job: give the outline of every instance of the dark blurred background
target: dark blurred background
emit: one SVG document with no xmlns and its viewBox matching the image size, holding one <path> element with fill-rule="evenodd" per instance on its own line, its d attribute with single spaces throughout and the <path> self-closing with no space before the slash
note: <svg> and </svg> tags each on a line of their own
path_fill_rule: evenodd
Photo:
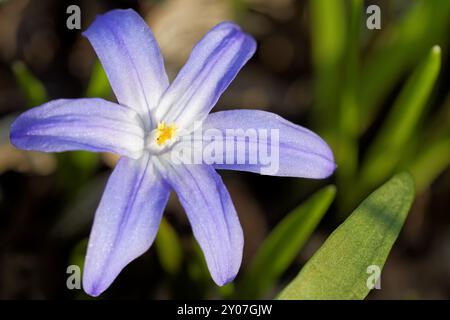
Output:
<svg viewBox="0 0 450 320">
<path fill-rule="evenodd" d="M 161 47 L 169 75 L 172 79 L 186 59 L 192 47 L 210 27 L 224 20 L 234 20 L 258 40 L 258 52 L 240 73 L 214 109 L 251 108 L 268 110 L 322 134 L 336 153 L 340 145 L 332 128 L 338 117 L 325 109 L 339 104 L 339 85 L 346 65 L 324 67 L 315 53 L 320 46 L 320 23 L 338 27 L 328 52 L 331 56 L 346 32 L 348 17 L 346 12 L 324 12 L 324 19 L 337 15 L 334 21 L 318 21 L 319 13 L 314 16 L 311 1 L 279 0 L 163 0 L 118 1 L 10 0 L 0 2 L 0 299 L 88 298 L 81 290 L 70 290 L 66 288 L 67 266 L 82 263 L 93 216 L 107 179 L 117 158 L 110 154 L 95 155 L 83 152 L 44 154 L 19 151 L 9 145 L 8 130 L 12 120 L 26 109 L 51 99 L 101 95 L 114 100 L 100 73 L 95 78 L 96 57 L 91 46 L 81 34 L 98 14 L 114 8 L 134 8 L 148 21 Z M 390 69 L 380 79 L 385 88 L 366 95 L 377 110 L 355 140 L 356 155 L 350 160 L 338 155 L 338 172 L 327 181 L 271 177 L 239 172 L 221 172 L 239 214 L 245 233 L 244 270 L 267 234 L 285 215 L 322 186 L 332 183 L 337 185 L 338 197 L 295 261 L 272 290 L 261 296 L 270 299 L 294 276 L 328 236 L 370 191 L 386 180 L 380 175 L 380 180 L 366 186 L 360 194 L 355 194 L 359 179 L 358 170 L 348 176 L 340 176 L 339 169 L 352 161 L 362 161 L 405 81 L 432 45 L 437 44 L 442 47 L 442 69 L 420 124 L 409 142 L 416 147 L 409 158 L 419 157 L 434 129 L 443 127 L 445 141 L 449 141 L 450 113 L 448 54 L 449 24 L 449 6 L 443 1 L 373 1 L 364 3 L 380 5 L 382 12 L 382 30 L 368 30 L 365 26 L 366 15 L 362 13 L 357 58 L 362 65 L 354 92 L 359 95 L 378 85 L 375 76 L 370 76 L 378 62 Z M 413 208 L 386 264 L 381 281 L 382 288 L 371 293 L 369 299 L 450 299 L 450 187 L 449 152 L 445 145 L 443 151 L 435 154 L 440 168 L 420 185 Z M 226 296 L 222 289 L 217 289 L 205 271 L 183 211 L 175 197 L 171 197 L 165 213 L 166 223 L 173 228 L 180 239 L 182 254 L 181 266 L 176 271 L 165 268 L 154 246 L 145 254 L 127 267 L 101 298 L 217 298 Z M 73 4 L 80 6 L 82 30 L 67 30 L 67 7 Z M 429 6 L 426 2 L 439 9 L 428 16 L 416 6 Z M 417 30 L 405 31 L 409 19 L 414 19 Z M 361 97 L 358 106 L 363 114 L 368 106 Z M 351 39 L 344 39 L 340 52 L 344 53 Z M 408 18 L 413 10 L 425 15 Z"/>
</svg>

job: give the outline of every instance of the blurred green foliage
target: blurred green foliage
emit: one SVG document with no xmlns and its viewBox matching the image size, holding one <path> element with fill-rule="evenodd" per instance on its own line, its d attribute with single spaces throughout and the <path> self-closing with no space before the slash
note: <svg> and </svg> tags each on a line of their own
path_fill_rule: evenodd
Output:
<svg viewBox="0 0 450 320">
<path fill-rule="evenodd" d="M 182 265 L 182 246 L 179 238 L 172 226 L 163 218 L 160 225 L 157 236 L 155 240 L 155 247 L 159 257 L 161 265 L 166 272 L 170 274 L 176 274 L 180 269 Z"/>
<path fill-rule="evenodd" d="M 362 0 L 352 0 L 350 3 L 347 33 L 346 49 L 343 56 L 343 77 L 340 97 L 338 103 L 337 127 L 335 136 L 337 140 L 336 145 L 335 157 L 339 167 L 336 173 L 338 185 L 345 190 L 351 189 L 351 184 L 356 174 L 358 166 L 358 156 L 359 148 L 358 143 L 359 121 L 361 110 L 359 110 L 359 99 L 360 101 L 358 86 L 361 76 L 361 63 L 359 55 L 360 49 L 361 26 L 363 22 L 362 15 L 363 5 Z"/>
<path fill-rule="evenodd" d="M 243 277 L 239 282 L 237 294 L 240 298 L 253 299 L 259 297 L 275 285 L 278 279 L 292 263 L 299 252 L 319 223 L 333 201 L 336 191 L 335 186 L 329 186 L 320 190 L 286 216 L 270 233 L 263 243 L 253 259 L 249 269 L 244 271 Z"/>
<path fill-rule="evenodd" d="M 346 25 L 345 27 L 346 15 L 344 2 L 332 0 L 316 0 L 308 2 L 310 6 L 311 24 L 312 59 L 314 70 L 314 103 L 313 116 L 316 125 L 321 132 L 328 140 L 334 138 L 329 133 L 329 129 L 336 126 L 335 120 L 338 111 L 336 101 L 339 93 L 340 73 L 340 66 L 342 57 L 345 51 Z"/>
<path fill-rule="evenodd" d="M 19 61 L 15 61 L 12 65 L 12 70 L 14 74 L 15 78 L 25 97 L 26 101 L 27 107 L 33 107 L 41 104 L 47 101 L 47 94 L 46 90 L 44 86 L 32 73 L 23 62 Z"/>
<path fill-rule="evenodd" d="M 421 149 L 416 156 L 411 158 L 412 159 L 407 166 L 408 170 L 413 174 L 417 187 L 417 192 L 419 193 L 424 192 L 435 179 L 441 173 L 450 165 L 450 135 L 446 135 L 433 141 L 424 148 Z"/>
<path fill-rule="evenodd" d="M 448 29 L 450 25 L 450 2 L 446 0 L 418 0 L 410 2 L 410 7 L 398 23 L 386 26 L 382 36 L 376 42 L 376 46 L 368 55 L 365 61 L 360 84 L 361 96 L 361 109 L 360 128 L 363 133 L 370 126 L 379 112 L 381 106 L 387 95 L 392 92 L 396 84 L 406 72 L 418 63 L 432 46 L 448 41 Z"/>
<path fill-rule="evenodd" d="M 382 28 L 379 32 L 365 29 L 365 15 L 363 3 L 359 0 L 345 1 L 319 0 L 309 2 L 311 13 L 312 56 L 314 71 L 314 105 L 312 111 L 315 127 L 332 146 L 338 167 L 336 172 L 339 206 L 341 217 L 348 212 L 372 190 L 381 184 L 396 171 L 408 169 L 414 170 L 413 175 L 419 182 L 418 190 L 425 190 L 433 180 L 428 178 L 438 176 L 448 165 L 444 144 L 446 134 L 436 135 L 433 140 L 426 141 L 431 151 L 414 142 L 419 137 L 428 135 L 423 130 L 423 119 L 440 70 L 441 45 L 448 45 L 447 31 L 450 26 L 450 2 L 443 0 L 417 0 L 404 7 L 398 23 L 390 21 L 385 24 L 382 15 Z M 388 117 L 380 113 L 393 90 L 414 67 L 414 71 L 388 112 Z M 372 128 L 380 116 L 383 120 L 379 129 L 370 145 L 360 145 L 361 141 L 368 128 Z M 421 163 L 409 165 L 406 158 L 413 154 L 417 154 L 420 149 Z M 362 38 L 369 39 L 371 44 L 363 55 Z M 432 170 L 423 170 L 436 161 Z M 363 159 L 363 163 L 359 165 L 359 159 Z"/>
<path fill-rule="evenodd" d="M 107 99 L 111 96 L 112 92 L 109 82 L 103 67 L 98 59 L 96 59 L 93 64 L 91 75 L 86 91 L 85 96 L 88 97 L 98 97 L 102 98 Z"/>
<path fill-rule="evenodd" d="M 417 67 L 404 86 L 381 127 L 369 149 L 362 165 L 360 176 L 358 178 L 362 184 L 360 191 L 376 186 L 387 178 L 396 167 L 401 158 L 403 157 L 408 148 L 412 146 L 411 139 L 415 131 L 420 130 L 419 123 L 422 116 L 435 83 L 440 69 L 441 61 L 441 50 L 439 46 L 434 46 L 421 64 Z"/>
</svg>

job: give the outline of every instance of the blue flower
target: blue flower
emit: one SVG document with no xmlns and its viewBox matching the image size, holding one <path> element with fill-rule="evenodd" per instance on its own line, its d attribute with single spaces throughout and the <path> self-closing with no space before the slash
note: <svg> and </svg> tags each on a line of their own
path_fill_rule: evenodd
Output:
<svg viewBox="0 0 450 320">
<path fill-rule="evenodd" d="M 260 111 L 236 110 L 219 112 L 208 115 L 220 96 L 255 51 L 256 41 L 231 22 L 221 23 L 210 30 L 194 48 L 188 60 L 173 82 L 169 85 L 160 50 L 151 31 L 143 19 L 133 10 L 114 10 L 98 17 L 84 34 L 91 43 L 103 65 L 118 102 L 114 103 L 99 98 L 54 100 L 32 109 L 19 116 L 11 127 L 11 143 L 19 149 L 49 152 L 80 150 L 118 153 L 121 157 L 108 182 L 96 213 L 87 251 L 83 277 L 83 286 L 88 295 L 97 296 L 106 290 L 125 266 L 148 250 L 156 235 L 170 192 L 174 190 L 186 212 L 194 234 L 203 252 L 212 277 L 219 286 L 234 280 L 241 263 L 243 248 L 243 232 L 229 194 L 215 168 L 261 172 L 263 163 L 238 163 L 194 164 L 174 163 L 169 153 L 182 136 L 192 135 L 194 123 L 202 123 L 204 127 L 218 130 L 258 128 L 275 129 L 279 131 L 278 169 L 274 175 L 314 178 L 327 178 L 335 169 L 333 155 L 327 144 L 313 132 L 291 123 L 272 113 Z M 263 146 L 258 144 L 254 153 Z"/>
</svg>

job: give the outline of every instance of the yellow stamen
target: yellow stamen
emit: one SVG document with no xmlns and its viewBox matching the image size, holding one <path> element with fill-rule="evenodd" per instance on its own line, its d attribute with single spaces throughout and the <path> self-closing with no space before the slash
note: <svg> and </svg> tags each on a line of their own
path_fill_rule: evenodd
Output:
<svg viewBox="0 0 450 320">
<path fill-rule="evenodd" d="M 164 145 L 166 142 L 174 137 L 176 129 L 176 127 L 173 123 L 169 125 L 168 125 L 163 121 L 164 122 L 159 122 L 157 128 L 156 143 L 159 145 Z"/>
</svg>

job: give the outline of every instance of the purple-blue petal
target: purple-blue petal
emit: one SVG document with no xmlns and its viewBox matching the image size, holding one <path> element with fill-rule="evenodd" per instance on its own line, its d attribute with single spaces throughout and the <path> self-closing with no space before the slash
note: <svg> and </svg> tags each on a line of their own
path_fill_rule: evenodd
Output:
<svg viewBox="0 0 450 320">
<path fill-rule="evenodd" d="M 94 48 L 103 66 L 119 103 L 134 109 L 147 120 L 150 110 L 156 107 L 161 96 L 168 86 L 168 81 L 159 47 L 150 29 L 144 20 L 134 11 L 130 9 L 125 10 L 117 9 L 98 16 L 88 29 L 84 33 Z"/>
<path fill-rule="evenodd" d="M 269 175 L 314 178 L 319 179 L 329 177 L 336 168 L 332 151 L 326 142 L 315 133 L 303 127 L 296 125 L 273 113 L 256 110 L 229 110 L 210 114 L 203 124 L 203 130 L 215 129 L 221 132 L 225 140 L 227 129 L 240 130 L 244 133 L 241 138 L 245 136 L 245 132 L 250 129 L 257 132 L 256 139 L 251 140 L 247 138 L 247 144 L 245 150 L 245 161 L 241 163 L 227 163 L 226 152 L 220 156 L 221 160 L 214 164 L 214 168 L 254 172 Z M 260 152 L 268 154 L 270 160 L 270 151 L 278 146 L 278 156 L 265 163 L 261 162 Z M 278 132 L 278 141 L 271 139 L 271 130 Z M 254 155 L 258 162 L 250 162 L 250 152 L 258 153 Z M 268 139 L 263 136 L 260 132 L 266 132 Z M 277 170 L 271 172 L 272 167 Z M 250 146 L 251 141 L 255 142 Z M 235 141 L 234 137 L 230 138 Z"/>
<path fill-rule="evenodd" d="M 84 150 L 100 152 L 111 152 L 135 158 L 141 156 L 144 145 L 144 133 L 142 121 L 137 113 L 131 109 L 102 99 L 90 98 L 88 99 L 66 99 L 54 100 L 25 112 L 18 117 L 11 126 L 10 137 L 11 143 L 19 149 L 47 152 L 57 152 L 73 150 Z"/>
<path fill-rule="evenodd" d="M 174 164 L 166 161 L 164 165 L 166 169 L 161 172 L 164 177 L 177 194 L 190 222 L 194 235 L 204 254 L 208 268 L 215 283 L 220 286 L 232 281 L 235 277 L 241 265 L 243 249 L 243 232 L 231 198 L 221 178 L 210 165 L 194 165 Z"/>
<path fill-rule="evenodd" d="M 170 123 L 174 121 L 179 127 L 188 128 L 195 120 L 203 120 L 216 103 L 223 92 L 235 77 L 239 71 L 255 52 L 256 42 L 252 37 L 241 31 L 237 25 L 229 22 L 223 22 L 216 26 L 207 33 L 193 49 L 188 60 L 162 98 L 156 112 L 156 118 Z"/>
<path fill-rule="evenodd" d="M 96 213 L 91 233 L 84 267 L 83 280 L 83 288 L 90 295 L 97 296 L 106 290 L 125 266 L 148 250 L 155 238 L 170 191 L 157 173 L 148 155 L 145 155 L 137 161 L 126 158 L 121 158 L 110 178 Z"/>
</svg>

